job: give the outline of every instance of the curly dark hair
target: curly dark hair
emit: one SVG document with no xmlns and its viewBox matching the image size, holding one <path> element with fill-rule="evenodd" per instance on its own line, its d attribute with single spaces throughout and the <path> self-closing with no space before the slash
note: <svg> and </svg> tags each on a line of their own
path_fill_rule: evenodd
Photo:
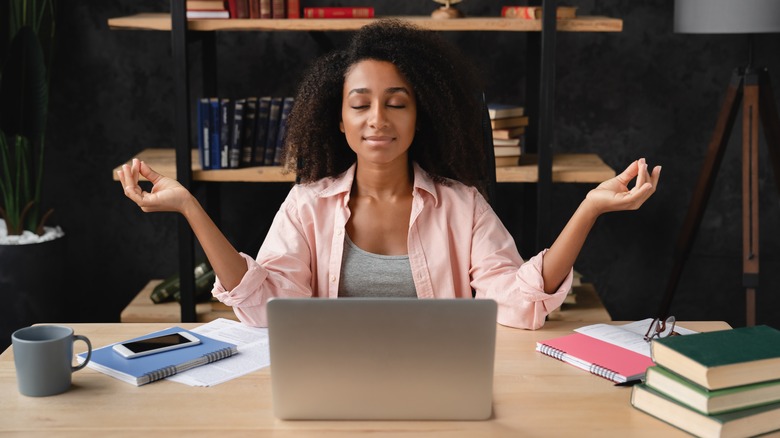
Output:
<svg viewBox="0 0 780 438">
<path fill-rule="evenodd" d="M 467 62 L 455 47 L 435 33 L 397 19 L 380 19 L 357 31 L 346 49 L 330 53 L 314 63 L 300 84 L 287 123 L 283 161 L 289 169 L 294 167 L 300 182 L 306 183 L 340 174 L 356 161 L 356 156 L 347 144 L 344 134 L 339 130 L 345 77 L 352 65 L 367 59 L 392 62 L 412 86 L 417 102 L 418 129 L 409 150 L 410 159 L 416 162 L 438 182 L 447 184 L 446 177 L 477 188 L 484 193 L 486 160 L 482 144 L 479 92 L 481 88 L 475 68 Z"/>
</svg>

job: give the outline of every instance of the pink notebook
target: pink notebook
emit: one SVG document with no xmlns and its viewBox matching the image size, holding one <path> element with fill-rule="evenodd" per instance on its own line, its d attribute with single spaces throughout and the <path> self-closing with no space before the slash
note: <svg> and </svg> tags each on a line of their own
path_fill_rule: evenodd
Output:
<svg viewBox="0 0 780 438">
<path fill-rule="evenodd" d="M 649 357 L 627 349 L 589 336 L 584 334 L 575 332 L 571 334 L 537 343 L 536 350 L 540 352 L 612 381 L 619 383 L 641 379 L 645 374 L 646 369 L 654 363 Z"/>
</svg>

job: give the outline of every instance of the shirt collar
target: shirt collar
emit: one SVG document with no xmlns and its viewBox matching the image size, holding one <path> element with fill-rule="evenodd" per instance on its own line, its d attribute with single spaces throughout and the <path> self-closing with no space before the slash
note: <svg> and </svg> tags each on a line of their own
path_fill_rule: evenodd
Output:
<svg viewBox="0 0 780 438">
<path fill-rule="evenodd" d="M 345 171 L 332 179 L 332 183 L 328 184 L 318 195 L 320 197 L 327 197 L 336 196 L 341 194 L 350 192 L 353 184 L 356 168 L 356 162 Z M 427 172 L 420 167 L 416 162 L 413 162 L 413 168 L 414 180 L 413 189 L 415 192 L 424 191 L 428 193 L 433 197 L 435 205 L 438 205 L 438 197 L 434 181 Z"/>
</svg>

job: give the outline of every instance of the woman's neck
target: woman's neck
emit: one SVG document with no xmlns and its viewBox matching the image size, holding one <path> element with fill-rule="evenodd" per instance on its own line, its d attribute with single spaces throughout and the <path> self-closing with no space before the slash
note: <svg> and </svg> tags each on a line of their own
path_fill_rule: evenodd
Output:
<svg viewBox="0 0 780 438">
<path fill-rule="evenodd" d="M 355 176 L 352 196 L 367 196 L 379 199 L 391 199 L 408 196 L 412 193 L 412 176 L 410 164 L 405 160 L 400 160 L 394 163 L 378 165 L 374 163 L 366 163 L 358 160 Z"/>
</svg>

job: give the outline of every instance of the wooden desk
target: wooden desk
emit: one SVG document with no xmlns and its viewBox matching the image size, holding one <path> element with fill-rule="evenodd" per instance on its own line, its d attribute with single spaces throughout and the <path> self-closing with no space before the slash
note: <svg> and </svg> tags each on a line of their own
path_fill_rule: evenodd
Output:
<svg viewBox="0 0 780 438">
<path fill-rule="evenodd" d="M 348 435 L 446 437 L 505 436 L 509 437 L 572 436 L 583 437 L 624 436 L 656 438 L 688 435 L 629 406 L 630 387 L 616 387 L 610 382 L 567 364 L 535 352 L 535 342 L 569 333 L 584 323 L 550 321 L 542 330 L 528 331 L 498 326 L 497 337 L 494 388 L 494 412 L 492 420 L 459 422 L 439 421 L 406 422 L 402 421 L 282 421 L 273 417 L 270 387 L 270 369 L 266 368 L 214 387 L 202 388 L 164 381 L 136 387 L 87 368 L 74 373 L 71 391 L 56 396 L 40 398 L 23 397 L 18 391 L 11 347 L 0 355 L 0 434 L 9 432 L 27 436 L 184 436 L 266 436 L 301 436 L 332 437 Z M 167 327 L 169 323 L 139 323 L 135 324 L 68 324 L 79 334 L 88 336 L 95 347 Z M 698 331 L 705 331 L 729 328 L 725 322 L 692 322 L 679 324 Z M 186 327 L 193 327 L 199 324 L 181 324 Z"/>
</svg>

